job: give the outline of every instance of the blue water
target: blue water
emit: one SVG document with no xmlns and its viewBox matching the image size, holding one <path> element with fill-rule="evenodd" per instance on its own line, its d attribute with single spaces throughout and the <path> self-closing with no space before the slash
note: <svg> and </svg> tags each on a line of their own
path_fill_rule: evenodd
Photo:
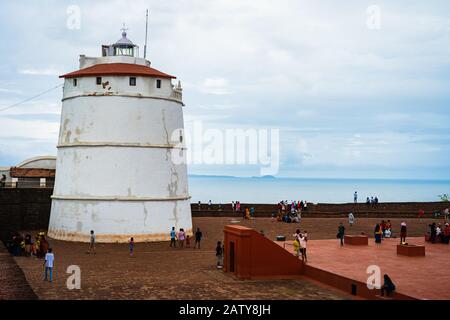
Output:
<svg viewBox="0 0 450 320">
<path fill-rule="evenodd" d="M 381 202 L 437 201 L 441 201 L 438 195 L 445 194 L 450 194 L 450 180 L 388 180 L 366 179 L 330 179 L 274 178 L 247 178 L 212 176 L 189 176 L 189 192 L 192 197 L 192 202 L 200 201 L 205 202 L 209 200 L 216 203 L 226 203 L 233 201 L 260 203 L 276 203 L 282 200 L 304 200 L 315 203 L 338 203 L 353 202 L 353 193 L 358 190 L 358 202 L 364 202 L 367 196 L 377 196 Z"/>
</svg>

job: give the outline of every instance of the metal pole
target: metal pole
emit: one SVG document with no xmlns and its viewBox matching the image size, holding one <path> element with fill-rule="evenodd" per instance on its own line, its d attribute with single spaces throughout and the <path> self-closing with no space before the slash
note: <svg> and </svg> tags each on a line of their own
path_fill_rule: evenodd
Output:
<svg viewBox="0 0 450 320">
<path fill-rule="evenodd" d="M 146 57 L 147 42 L 148 28 L 148 8 L 146 11 L 146 26 L 145 37 L 144 54 L 144 60 Z"/>
</svg>

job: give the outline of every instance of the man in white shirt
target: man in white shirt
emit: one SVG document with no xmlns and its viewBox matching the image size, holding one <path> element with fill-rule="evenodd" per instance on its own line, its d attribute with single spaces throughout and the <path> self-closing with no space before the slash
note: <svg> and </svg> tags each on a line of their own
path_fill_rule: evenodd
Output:
<svg viewBox="0 0 450 320">
<path fill-rule="evenodd" d="M 44 281 L 47 281 L 47 276 L 49 273 L 49 281 L 52 282 L 52 278 L 54 261 L 54 255 L 52 252 L 52 248 L 49 248 L 48 251 L 45 256 L 44 267 L 45 265 L 45 276 Z"/>
<path fill-rule="evenodd" d="M 307 245 L 307 239 L 305 234 L 300 234 L 298 238 L 300 245 L 300 254 L 301 252 L 303 262 L 307 262 L 307 257 L 306 253 Z"/>
</svg>

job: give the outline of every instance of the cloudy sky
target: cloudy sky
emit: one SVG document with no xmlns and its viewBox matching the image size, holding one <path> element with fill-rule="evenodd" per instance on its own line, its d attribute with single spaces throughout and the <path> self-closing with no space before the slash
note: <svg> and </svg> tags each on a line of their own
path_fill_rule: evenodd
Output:
<svg viewBox="0 0 450 320">
<path fill-rule="evenodd" d="M 0 110 L 63 83 L 57 75 L 78 69 L 78 55 L 100 56 L 100 44 L 109 44 L 119 39 L 123 21 L 128 26 L 128 38 L 142 47 L 144 42 L 145 10 L 150 9 L 150 24 L 148 57 L 155 68 L 176 76 L 183 82 L 186 128 L 194 121 L 203 121 L 204 126 L 224 130 L 228 128 L 258 129 L 273 128 L 280 130 L 280 176 L 303 177 L 395 178 L 420 179 L 450 179 L 450 3 L 446 1 L 302 1 L 230 0 L 112 1 L 73 1 L 2 1 L 0 13 L 2 36 L 0 51 Z M 0 112 L 0 166 L 13 165 L 28 157 L 56 153 L 62 90 L 58 88 L 40 97 Z M 259 166 L 213 165 L 200 164 L 189 166 L 190 174 L 258 175 Z M 72 4 L 80 8 L 80 28 L 69 28 Z"/>
</svg>

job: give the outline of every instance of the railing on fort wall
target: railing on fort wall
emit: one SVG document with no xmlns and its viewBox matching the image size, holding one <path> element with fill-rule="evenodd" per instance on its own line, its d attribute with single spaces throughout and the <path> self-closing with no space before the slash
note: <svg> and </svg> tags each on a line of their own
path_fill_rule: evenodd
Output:
<svg viewBox="0 0 450 320">
<path fill-rule="evenodd" d="M 23 181 L 17 180 L 19 181 L 8 181 L 0 183 L 0 189 L 5 188 L 3 189 L 24 188 L 54 188 L 54 181 L 39 181 L 41 180 L 33 181 Z"/>
<path fill-rule="evenodd" d="M 173 90 L 171 96 L 171 98 L 177 100 L 182 101 L 182 92 L 181 92 L 177 90 Z"/>
</svg>

